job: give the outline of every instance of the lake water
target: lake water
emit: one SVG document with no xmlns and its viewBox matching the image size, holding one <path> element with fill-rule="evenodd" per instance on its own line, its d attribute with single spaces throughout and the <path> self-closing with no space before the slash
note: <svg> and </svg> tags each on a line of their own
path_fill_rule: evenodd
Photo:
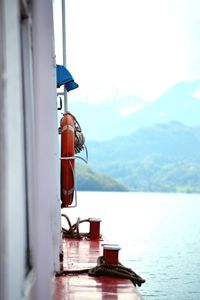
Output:
<svg viewBox="0 0 200 300">
<path fill-rule="evenodd" d="M 200 194 L 169 194 L 147 193 L 78 192 L 78 207 L 74 209 L 68 209 L 65 211 L 71 219 L 75 221 L 77 217 L 85 218 L 92 217 L 100 217 L 102 221 L 101 226 L 101 231 L 109 241 L 120 245 L 119 260 L 126 266 L 131 268 L 146 280 L 142 287 L 138 288 L 145 300 L 151 299 L 168 300 L 200 300 Z"/>
</svg>

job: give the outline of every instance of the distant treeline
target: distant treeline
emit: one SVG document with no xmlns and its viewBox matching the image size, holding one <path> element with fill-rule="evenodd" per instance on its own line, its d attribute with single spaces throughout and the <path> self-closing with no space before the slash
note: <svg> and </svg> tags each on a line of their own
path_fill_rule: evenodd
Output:
<svg viewBox="0 0 200 300">
<path fill-rule="evenodd" d="M 76 164 L 77 189 L 83 191 L 128 191 L 128 190 L 123 184 L 118 182 L 109 176 L 101 173 L 95 172 L 88 167 L 88 166 L 80 164 Z"/>
<path fill-rule="evenodd" d="M 78 188 L 81 190 L 126 190 L 146 192 L 175 192 L 200 193 L 200 127 L 189 127 L 177 122 L 171 122 L 167 124 L 158 124 L 154 126 L 140 129 L 129 136 L 125 136 L 104 142 L 98 142 L 92 141 L 88 143 L 88 147 L 90 154 L 89 169 L 85 167 L 79 167 L 77 172 L 78 176 Z"/>
</svg>

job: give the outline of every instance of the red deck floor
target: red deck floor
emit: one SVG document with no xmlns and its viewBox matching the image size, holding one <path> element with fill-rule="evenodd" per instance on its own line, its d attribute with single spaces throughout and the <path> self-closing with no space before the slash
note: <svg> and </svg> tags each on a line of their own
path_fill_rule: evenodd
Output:
<svg viewBox="0 0 200 300">
<path fill-rule="evenodd" d="M 105 276 L 91 277 L 86 274 L 81 274 L 79 275 L 70 275 L 58 277 L 55 278 L 54 300 L 74 300 L 107 299 L 128 300 L 130 299 L 135 300 L 139 300 L 143 299 L 139 294 L 137 290 L 134 286 L 131 281 L 127 279 L 113 278 Z M 91 268 L 97 265 L 97 258 L 101 255 L 103 251 L 101 245 L 101 241 L 75 240 L 74 239 L 63 239 L 63 244 L 64 258 L 63 269 L 80 269 Z"/>
</svg>

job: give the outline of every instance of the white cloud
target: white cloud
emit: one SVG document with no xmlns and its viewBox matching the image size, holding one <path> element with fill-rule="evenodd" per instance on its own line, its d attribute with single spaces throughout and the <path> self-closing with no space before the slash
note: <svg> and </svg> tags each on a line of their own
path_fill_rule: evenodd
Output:
<svg viewBox="0 0 200 300">
<path fill-rule="evenodd" d="M 119 110 L 122 115 L 124 116 L 128 116 L 139 110 L 143 108 L 145 106 L 142 104 L 138 104 L 138 105 L 126 108 L 123 108 Z"/>
<path fill-rule="evenodd" d="M 197 89 L 193 94 L 192 92 L 192 96 L 195 98 L 200 100 L 200 89 Z"/>
</svg>

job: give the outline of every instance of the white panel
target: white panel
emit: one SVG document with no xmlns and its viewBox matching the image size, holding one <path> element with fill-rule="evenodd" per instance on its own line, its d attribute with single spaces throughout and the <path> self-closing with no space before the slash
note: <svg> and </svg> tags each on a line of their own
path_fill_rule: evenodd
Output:
<svg viewBox="0 0 200 300">
<path fill-rule="evenodd" d="M 21 25 L 22 47 L 22 54 L 23 82 L 23 89 L 24 107 L 25 129 L 25 139 L 26 149 L 25 153 L 26 165 L 26 191 L 27 195 L 26 199 L 27 227 L 27 232 L 28 236 L 27 243 L 27 267 L 29 268 L 29 272 L 25 279 L 22 292 L 24 299 L 30 299 L 28 298 L 33 291 L 34 287 L 35 278 L 34 269 L 33 258 L 35 239 L 35 224 L 37 217 L 37 209 L 34 204 L 37 195 L 36 190 L 37 190 L 36 181 L 36 151 L 35 128 L 35 110 L 33 92 L 32 64 L 31 37 L 31 20 L 28 18 L 23 18 Z"/>
<path fill-rule="evenodd" d="M 57 125 L 56 86 L 55 59 L 54 52 L 52 2 L 48 0 L 34 0 L 32 4 L 33 11 L 32 34 L 32 46 L 30 39 L 30 28 L 28 20 L 23 20 L 22 30 L 23 42 L 23 52 L 21 48 L 20 25 L 20 12 L 18 0 L 0 0 L 0 4 L 5 5 L 1 9 L 4 23 L 2 27 L 5 39 L 2 43 L 2 30 L 0 34 L 0 84 L 1 108 L 0 112 L 1 122 L 0 135 L 1 141 L 0 164 L 0 194 L 1 198 L 0 209 L 1 227 L 0 231 L 1 245 L 0 252 L 1 274 L 0 287 L 4 287 L 0 293 L 1 299 L 12 300 L 22 299 L 24 289 L 28 296 L 32 275 L 25 281 L 26 247 L 26 232 L 27 228 L 26 217 L 26 203 L 29 203 L 30 240 L 31 250 L 33 257 L 33 272 L 29 274 L 33 274 L 37 277 L 33 287 L 32 299 L 51 299 L 52 293 L 52 278 L 54 271 L 59 269 L 59 254 L 61 241 L 59 174 L 58 139 Z M 21 57 L 23 56 L 25 85 L 22 93 L 23 78 Z M 31 77 L 32 71 L 31 57 L 33 56 L 33 78 Z M 2 44 L 5 48 L 5 56 L 2 52 Z M 26 144 L 24 144 L 25 132 L 26 130 Z M 25 173 L 26 159 L 27 158 L 27 168 Z M 26 120 L 23 118 L 26 111 Z M 3 67 L 5 63 L 5 73 Z M 26 199 L 26 189 L 28 193 Z"/>
<path fill-rule="evenodd" d="M 5 0 L 3 13 L 4 12 L 5 56 L 5 77 L 4 117 L 3 121 L 5 126 L 5 134 L 4 139 L 5 151 L 4 155 L 5 163 L 4 177 L 5 183 L 5 224 L 5 261 L 6 267 L 4 275 L 5 277 L 5 300 L 16 300 L 21 299 L 21 291 L 24 279 L 26 242 L 25 238 L 26 234 L 25 211 L 25 188 L 24 165 L 24 133 L 23 110 L 22 92 L 21 59 L 19 17 L 19 5 L 17 0 Z"/>
<path fill-rule="evenodd" d="M 38 208 L 37 213 L 37 219 L 35 223 L 35 250 L 34 261 L 36 269 L 36 299 L 50 299 L 51 293 L 51 288 L 53 271 L 59 267 L 60 225 L 60 199 L 59 195 L 58 142 L 57 115 L 56 98 L 56 81 L 53 29 L 52 3 L 48 0 L 41 1 L 35 0 L 33 3 L 33 63 L 34 85 L 35 113 L 36 119 L 35 128 L 36 132 L 37 178 L 38 194 L 35 200 L 35 204 Z"/>
</svg>

